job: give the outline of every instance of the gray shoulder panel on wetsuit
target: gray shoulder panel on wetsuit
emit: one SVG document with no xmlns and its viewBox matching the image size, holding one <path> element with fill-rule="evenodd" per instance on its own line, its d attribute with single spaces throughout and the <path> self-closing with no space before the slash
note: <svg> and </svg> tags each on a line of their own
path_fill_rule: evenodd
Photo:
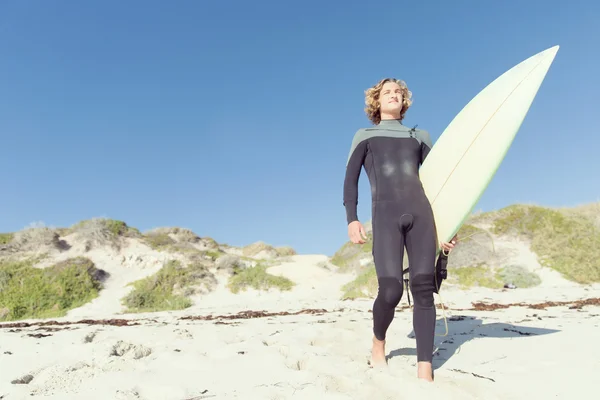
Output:
<svg viewBox="0 0 600 400">
<path fill-rule="evenodd" d="M 369 128 L 362 128 L 357 131 L 353 139 L 347 160 L 347 165 L 354 151 L 359 144 L 365 140 L 375 137 L 408 138 L 412 137 L 417 140 L 421 145 L 423 143 L 431 149 L 432 145 L 431 139 L 429 133 L 424 130 L 413 128 L 409 128 L 401 125 L 397 127 L 380 127 L 380 126 Z"/>
<path fill-rule="evenodd" d="M 429 133 L 425 130 L 415 130 L 416 132 L 417 137 L 421 144 L 422 143 L 423 143 L 431 149 L 432 148 L 432 144 L 431 139 Z"/>
</svg>

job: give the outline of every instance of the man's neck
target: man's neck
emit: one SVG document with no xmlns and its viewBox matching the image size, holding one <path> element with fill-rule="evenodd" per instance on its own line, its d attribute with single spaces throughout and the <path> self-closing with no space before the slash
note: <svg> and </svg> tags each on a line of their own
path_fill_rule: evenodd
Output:
<svg viewBox="0 0 600 400">
<path fill-rule="evenodd" d="M 381 120 L 399 120 L 400 118 L 400 114 L 392 114 L 382 113 L 381 116 Z"/>
</svg>

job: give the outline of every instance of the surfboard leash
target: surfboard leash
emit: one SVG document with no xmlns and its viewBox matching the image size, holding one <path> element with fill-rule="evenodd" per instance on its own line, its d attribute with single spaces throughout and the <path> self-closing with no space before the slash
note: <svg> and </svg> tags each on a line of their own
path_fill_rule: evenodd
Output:
<svg viewBox="0 0 600 400">
<path fill-rule="evenodd" d="M 448 322 L 446 314 L 446 310 L 443 299 L 440 293 L 440 282 L 438 282 L 438 275 L 434 272 L 434 277 L 436 289 L 436 292 L 439 298 L 443 316 L 446 332 L 442 335 L 437 334 L 434 336 L 443 337 L 448 335 L 449 331 Z M 406 289 L 409 306 L 411 309 L 412 307 L 410 299 L 410 295 L 409 278 L 405 278 L 404 281 Z M 441 251 L 444 256 L 448 257 L 450 253 L 442 249 Z M 461 239 L 462 240 L 467 239 L 479 232 L 475 232 Z M 495 251 L 495 246 L 493 242 L 493 238 L 490 234 L 490 238 L 492 239 L 492 247 L 494 253 Z M 403 271 L 403 275 L 410 272 L 410 267 Z M 485 233 L 490 233 L 484 230 Z"/>
<path fill-rule="evenodd" d="M 442 308 L 443 317 L 446 331 L 443 335 L 437 335 L 435 336 L 443 337 L 447 336 L 449 332 L 449 330 L 444 303 L 440 293 L 440 285 L 437 278 L 438 278 L 437 273 L 434 273 L 434 277 L 436 286 L 437 294 L 440 299 L 440 304 Z M 449 256 L 449 253 L 445 253 L 443 249 L 442 252 L 445 256 Z"/>
<path fill-rule="evenodd" d="M 449 331 L 447 319 L 446 315 L 446 311 L 442 297 L 440 293 L 440 282 L 438 282 L 438 277 L 437 273 L 434 273 L 435 282 L 437 291 L 437 294 L 440 299 L 440 304 L 442 308 L 443 315 L 446 331 L 446 333 L 442 335 L 435 335 L 437 336 L 444 337 L 448 335 Z M 474 232 L 461 239 L 462 240 L 467 239 L 480 232 Z M 495 254 L 495 247 L 492 235 L 490 235 L 492 242 L 492 250 Z M 445 255 L 444 256 L 448 257 L 450 253 L 446 253 L 442 248 L 441 252 Z M 489 236 L 489 232 L 485 231 Z"/>
</svg>

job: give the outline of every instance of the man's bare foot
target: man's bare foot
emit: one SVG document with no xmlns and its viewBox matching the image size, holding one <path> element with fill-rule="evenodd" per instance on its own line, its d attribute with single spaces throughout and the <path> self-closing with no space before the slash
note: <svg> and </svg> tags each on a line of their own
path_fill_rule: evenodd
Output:
<svg viewBox="0 0 600 400">
<path fill-rule="evenodd" d="M 371 359 L 371 366 L 376 368 L 383 367 L 387 366 L 387 363 L 385 355 L 385 340 L 381 341 L 373 337 L 373 343 Z"/>
<path fill-rule="evenodd" d="M 418 362 L 418 369 L 417 374 L 419 379 L 422 379 L 431 382 L 433 382 L 433 378 L 432 365 L 430 362 Z"/>
</svg>

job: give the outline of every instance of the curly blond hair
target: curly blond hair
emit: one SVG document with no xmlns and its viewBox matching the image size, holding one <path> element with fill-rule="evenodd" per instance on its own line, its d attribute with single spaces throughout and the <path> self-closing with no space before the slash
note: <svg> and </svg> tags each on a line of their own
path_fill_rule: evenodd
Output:
<svg viewBox="0 0 600 400">
<path fill-rule="evenodd" d="M 364 110 L 368 118 L 374 125 L 378 125 L 381 120 L 379 97 L 381 91 L 384 84 L 388 82 L 393 82 L 398 84 L 402 88 L 403 106 L 400 115 L 400 120 L 403 120 L 406 112 L 412 104 L 411 98 L 413 94 L 409 91 L 405 82 L 401 80 L 393 78 L 384 78 L 375 85 L 365 91 L 365 102 L 366 106 Z"/>
</svg>

